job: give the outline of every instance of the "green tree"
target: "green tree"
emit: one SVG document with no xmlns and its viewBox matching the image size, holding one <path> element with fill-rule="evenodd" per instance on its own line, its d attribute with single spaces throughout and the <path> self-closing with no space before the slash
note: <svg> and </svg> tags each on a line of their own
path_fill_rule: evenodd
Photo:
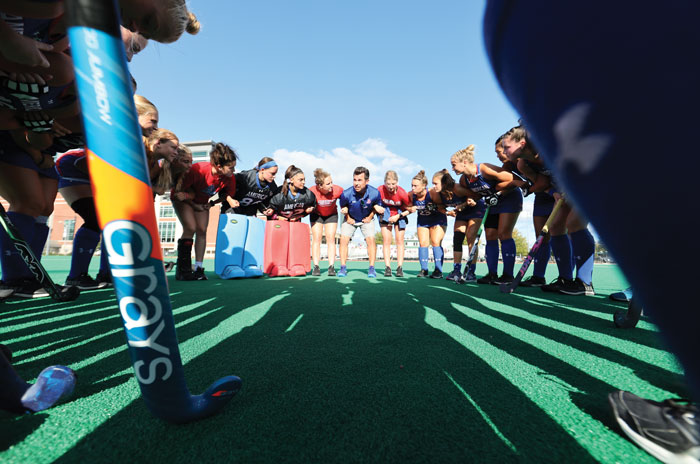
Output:
<svg viewBox="0 0 700 464">
<path fill-rule="evenodd" d="M 376 234 L 375 232 L 375 243 L 379 245 L 382 245 L 383 243 L 383 238 L 381 232 L 377 232 Z"/>
<path fill-rule="evenodd" d="M 516 255 L 524 256 L 528 254 L 529 250 L 529 246 L 527 241 L 525 237 L 518 229 L 513 229 L 513 238 L 515 242 L 516 246 Z"/>
</svg>

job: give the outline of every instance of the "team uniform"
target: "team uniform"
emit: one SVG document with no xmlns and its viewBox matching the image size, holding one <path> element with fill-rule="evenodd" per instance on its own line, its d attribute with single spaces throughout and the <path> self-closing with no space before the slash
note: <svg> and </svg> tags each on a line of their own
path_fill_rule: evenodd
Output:
<svg viewBox="0 0 700 464">
<path fill-rule="evenodd" d="M 209 198 L 218 193 L 225 193 L 232 197 L 236 195 L 236 187 L 237 185 L 235 176 L 228 177 L 212 174 L 212 167 L 210 162 L 200 162 L 193 165 L 185 175 L 182 184 L 181 191 L 185 191 L 192 190 L 195 195 L 193 202 L 199 204 L 208 204 Z"/>
<path fill-rule="evenodd" d="M 58 189 L 78 185 L 90 185 L 89 175 L 77 166 L 82 165 L 87 167 L 87 155 L 85 149 L 81 148 L 68 151 L 62 154 L 56 159 L 55 166 L 55 170 L 59 177 Z"/>
<path fill-rule="evenodd" d="M 341 235 L 352 237 L 356 229 L 360 228 L 364 237 L 374 237 L 374 222 L 365 223 L 361 221 L 371 214 L 375 205 L 381 205 L 381 197 L 377 189 L 367 184 L 364 192 L 358 193 L 351 187 L 345 190 L 339 199 L 341 208 L 348 206 L 348 215 L 354 219 L 356 223 L 350 224 L 344 221 L 341 227 Z"/>
<path fill-rule="evenodd" d="M 439 211 L 437 203 L 433 202 L 430 196 L 430 192 L 426 190 L 426 197 L 422 200 L 418 200 L 413 192 L 411 195 L 411 203 L 416 208 L 417 218 L 417 223 L 418 227 L 424 227 L 429 228 L 435 226 L 447 226 L 447 218 L 446 214 Z"/>
<path fill-rule="evenodd" d="M 460 210 L 456 212 L 455 221 L 460 221 L 467 222 L 472 219 L 481 219 L 485 212 L 486 207 L 483 200 L 479 198 L 474 206 L 465 206 Z M 440 194 L 442 202 L 447 208 L 455 208 L 463 204 L 467 201 L 467 197 L 461 197 L 453 194 L 451 198 L 446 198 L 441 191 Z"/>
<path fill-rule="evenodd" d="M 338 219 L 337 206 L 337 201 L 343 193 L 342 187 L 333 184 L 332 191 L 327 194 L 324 194 L 319 190 L 317 184 L 308 189 L 316 196 L 316 210 L 310 214 L 310 220 L 311 224 L 319 223 L 324 224 L 337 223 Z"/>
<path fill-rule="evenodd" d="M 310 207 L 316 207 L 317 204 L 316 197 L 310 189 L 304 188 L 294 194 L 289 190 L 286 195 L 281 191 L 272 197 L 269 205 L 276 215 L 283 217 L 290 221 L 299 219 L 307 215 L 305 210 Z"/>
<path fill-rule="evenodd" d="M 390 193 L 385 185 L 381 185 L 378 189 L 382 200 L 382 204 L 385 208 L 385 213 L 378 219 L 381 226 L 388 225 L 392 225 L 388 222 L 390 217 L 400 213 L 406 209 L 410 204 L 407 192 L 402 187 L 398 186 L 396 192 Z M 406 217 L 402 217 L 395 223 L 401 231 L 406 228 L 408 221 Z"/>
<path fill-rule="evenodd" d="M 239 172 L 234 175 L 237 188 L 236 195 L 232 196 L 240 203 L 240 207 L 234 208 L 235 213 L 254 217 L 259 210 L 261 212 L 269 208 L 270 200 L 274 195 L 278 193 L 279 189 L 275 182 L 268 183 L 260 180 L 258 175 L 259 171 L 255 169 Z"/>
</svg>

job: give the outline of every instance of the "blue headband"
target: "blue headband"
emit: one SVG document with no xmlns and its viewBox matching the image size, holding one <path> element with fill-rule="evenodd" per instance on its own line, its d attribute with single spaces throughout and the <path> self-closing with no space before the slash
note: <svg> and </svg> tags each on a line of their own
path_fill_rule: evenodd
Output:
<svg viewBox="0 0 700 464">
<path fill-rule="evenodd" d="M 267 168 L 275 167 L 277 166 L 276 162 L 273 160 L 255 168 L 257 169 L 255 170 L 269 169 Z"/>
</svg>

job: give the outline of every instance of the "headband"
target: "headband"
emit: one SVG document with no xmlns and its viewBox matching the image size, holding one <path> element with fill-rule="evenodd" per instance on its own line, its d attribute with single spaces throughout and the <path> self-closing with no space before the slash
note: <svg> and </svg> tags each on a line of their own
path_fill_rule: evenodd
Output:
<svg viewBox="0 0 700 464">
<path fill-rule="evenodd" d="M 260 166 L 256 167 L 256 170 L 269 169 L 267 168 L 276 167 L 277 165 L 277 163 L 273 160 L 268 162 Z"/>
</svg>

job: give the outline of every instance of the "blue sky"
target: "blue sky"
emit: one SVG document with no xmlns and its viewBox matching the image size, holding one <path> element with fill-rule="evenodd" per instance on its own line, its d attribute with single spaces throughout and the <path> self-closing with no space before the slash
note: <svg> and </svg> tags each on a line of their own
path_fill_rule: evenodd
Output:
<svg viewBox="0 0 700 464">
<path fill-rule="evenodd" d="M 449 165 L 449 158 L 456 150 L 475 143 L 479 162 L 496 162 L 492 144 L 499 135 L 517 123 L 518 117 L 499 90 L 488 64 L 483 45 L 481 25 L 485 3 L 480 1 L 335 1 L 321 0 L 230 2 L 192 1 L 188 4 L 203 25 L 200 33 L 168 45 L 152 43 L 131 62 L 131 70 L 138 82 L 140 93 L 153 101 L 160 110 L 160 126 L 174 131 L 182 141 L 212 139 L 230 144 L 240 155 L 239 169 L 251 168 L 262 156 L 275 156 L 283 169 L 292 162 L 305 170 L 309 184 L 314 167 L 326 167 L 340 186 L 349 187 L 353 168 L 360 163 L 370 168 L 372 185 L 380 185 L 386 168 L 398 171 L 401 185 L 408 190 L 412 176 L 421 168 L 429 175 Z M 517 227 L 533 242 L 529 201 Z"/>
</svg>

